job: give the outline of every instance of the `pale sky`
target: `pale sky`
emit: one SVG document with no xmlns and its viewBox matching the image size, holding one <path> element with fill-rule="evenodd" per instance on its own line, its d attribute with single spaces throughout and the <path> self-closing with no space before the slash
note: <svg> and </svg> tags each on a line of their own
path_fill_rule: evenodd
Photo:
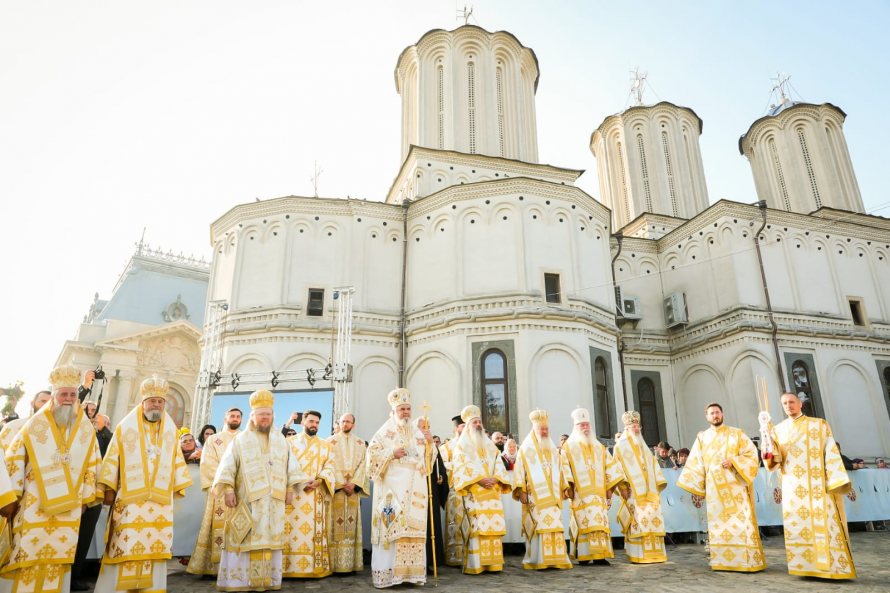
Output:
<svg viewBox="0 0 890 593">
<path fill-rule="evenodd" d="M 321 168 L 320 195 L 382 200 L 399 167 L 400 103 L 392 76 L 398 54 L 432 28 L 456 28 L 458 3 L 448 0 L 358 2 L 238 1 L 0 1 L 0 249 L 4 281 L 1 302 L 7 329 L 0 343 L 0 385 L 24 379 L 27 398 L 43 386 L 65 340 L 73 337 L 96 292 L 107 299 L 144 229 L 150 244 L 210 258 L 209 224 L 238 203 L 290 195 L 313 195 L 310 180 L 316 160 Z M 890 200 L 882 182 L 890 113 L 887 109 L 890 47 L 884 30 L 890 19 L 889 2 L 545 2 L 525 0 L 475 1 L 471 23 L 492 31 L 507 30 L 536 52 L 541 72 L 536 102 L 540 162 L 587 170 L 578 186 L 599 198 L 595 161 L 588 148 L 590 134 L 606 116 L 628 107 L 629 70 L 637 65 L 648 74 L 647 104 L 665 100 L 693 108 L 705 122 L 701 145 L 710 198 L 756 202 L 749 164 L 737 151 L 737 140 L 769 106 L 771 79 L 779 71 L 790 74 L 796 100 L 833 103 L 848 113 L 845 132 L 867 212 L 890 216 Z"/>
</svg>

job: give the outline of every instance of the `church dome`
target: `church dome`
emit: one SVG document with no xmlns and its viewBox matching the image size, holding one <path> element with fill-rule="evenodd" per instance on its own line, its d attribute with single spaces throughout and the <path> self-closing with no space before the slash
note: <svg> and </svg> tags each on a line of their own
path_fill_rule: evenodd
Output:
<svg viewBox="0 0 890 593">
<path fill-rule="evenodd" d="M 535 163 L 538 158 L 535 105 L 535 94 L 539 77 L 537 58 L 532 50 L 524 46 L 510 33 L 503 31 L 489 32 L 477 26 L 465 25 L 451 31 L 436 29 L 429 31 L 400 54 L 395 71 L 396 88 L 402 98 L 402 130 L 401 157 L 405 159 L 411 145 L 429 148 L 500 157 Z"/>
</svg>

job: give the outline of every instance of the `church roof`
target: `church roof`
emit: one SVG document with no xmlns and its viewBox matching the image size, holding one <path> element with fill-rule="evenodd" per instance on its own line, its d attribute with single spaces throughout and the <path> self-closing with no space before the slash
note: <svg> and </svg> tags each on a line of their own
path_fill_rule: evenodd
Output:
<svg viewBox="0 0 890 593">
<path fill-rule="evenodd" d="M 698 131 L 700 135 L 703 130 L 703 121 L 693 109 L 666 101 L 662 101 L 651 105 L 641 105 L 633 106 L 618 113 L 607 116 L 594 131 L 591 135 L 591 143 L 597 133 L 602 133 L 601 129 L 616 118 L 623 119 L 637 112 L 650 110 L 662 107 L 669 107 L 674 109 L 686 111 L 693 115 L 698 124 Z"/>
<path fill-rule="evenodd" d="M 188 257 L 165 253 L 140 245 L 136 252 L 131 258 L 116 285 L 111 296 L 91 322 L 98 323 L 114 320 L 129 321 L 151 325 L 159 325 L 170 322 L 187 319 L 197 327 L 202 327 L 209 279 L 209 264 Z"/>
<path fill-rule="evenodd" d="M 809 108 L 828 107 L 832 108 L 838 111 L 844 120 L 847 114 L 841 109 L 835 105 L 827 102 L 820 105 L 804 102 L 799 102 L 787 100 L 771 108 L 766 115 L 754 121 L 749 127 L 748 131 L 740 136 L 738 142 L 738 147 L 740 154 L 744 155 L 743 144 L 744 140 L 751 132 L 754 128 L 763 122 L 768 121 L 776 117 L 783 117 L 786 113 L 790 113 L 793 109 L 809 107 Z"/>
<path fill-rule="evenodd" d="M 511 33 L 503 30 L 492 32 L 478 26 L 467 24 L 452 30 L 448 30 L 439 28 L 429 30 L 420 37 L 416 43 L 405 48 L 399 55 L 394 71 L 394 75 L 397 91 L 399 86 L 398 75 L 398 71 L 404 57 L 408 51 L 419 46 L 431 37 L 437 34 L 444 33 L 453 33 L 464 30 L 470 30 L 474 29 L 483 33 L 494 36 L 502 35 L 508 37 L 516 43 L 521 48 L 529 51 L 536 67 L 536 75 L 534 83 L 534 89 L 537 90 L 540 74 L 539 62 L 535 53 L 531 48 L 525 46 Z"/>
</svg>

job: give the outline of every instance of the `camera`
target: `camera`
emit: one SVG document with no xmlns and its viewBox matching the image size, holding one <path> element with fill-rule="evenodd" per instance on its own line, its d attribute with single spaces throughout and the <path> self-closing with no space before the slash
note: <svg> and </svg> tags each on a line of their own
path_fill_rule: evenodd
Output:
<svg viewBox="0 0 890 593">
<path fill-rule="evenodd" d="M 101 365 L 98 365 L 94 371 L 94 379 L 96 380 L 100 380 L 104 381 L 106 378 L 106 374 L 103 369 Z"/>
</svg>

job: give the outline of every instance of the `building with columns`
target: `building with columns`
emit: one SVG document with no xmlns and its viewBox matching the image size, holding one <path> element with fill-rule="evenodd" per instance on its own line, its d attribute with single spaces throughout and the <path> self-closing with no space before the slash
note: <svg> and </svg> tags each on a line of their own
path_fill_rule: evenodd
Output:
<svg viewBox="0 0 890 593">
<path fill-rule="evenodd" d="M 98 294 L 72 340 L 65 342 L 55 364 L 69 363 L 84 369 L 93 369 L 101 365 L 107 376 L 104 387 L 97 381 L 91 400 L 99 397 L 98 389 L 102 387 L 101 412 L 108 415 L 115 426 L 139 401 L 139 386 L 144 379 L 155 374 L 169 381 L 170 387 L 166 409 L 178 426 L 187 426 L 190 422 L 200 360 L 200 340 L 205 309 L 209 266 L 205 261 L 152 248 L 140 243 L 128 262 L 108 300 L 100 300 Z"/>
</svg>

